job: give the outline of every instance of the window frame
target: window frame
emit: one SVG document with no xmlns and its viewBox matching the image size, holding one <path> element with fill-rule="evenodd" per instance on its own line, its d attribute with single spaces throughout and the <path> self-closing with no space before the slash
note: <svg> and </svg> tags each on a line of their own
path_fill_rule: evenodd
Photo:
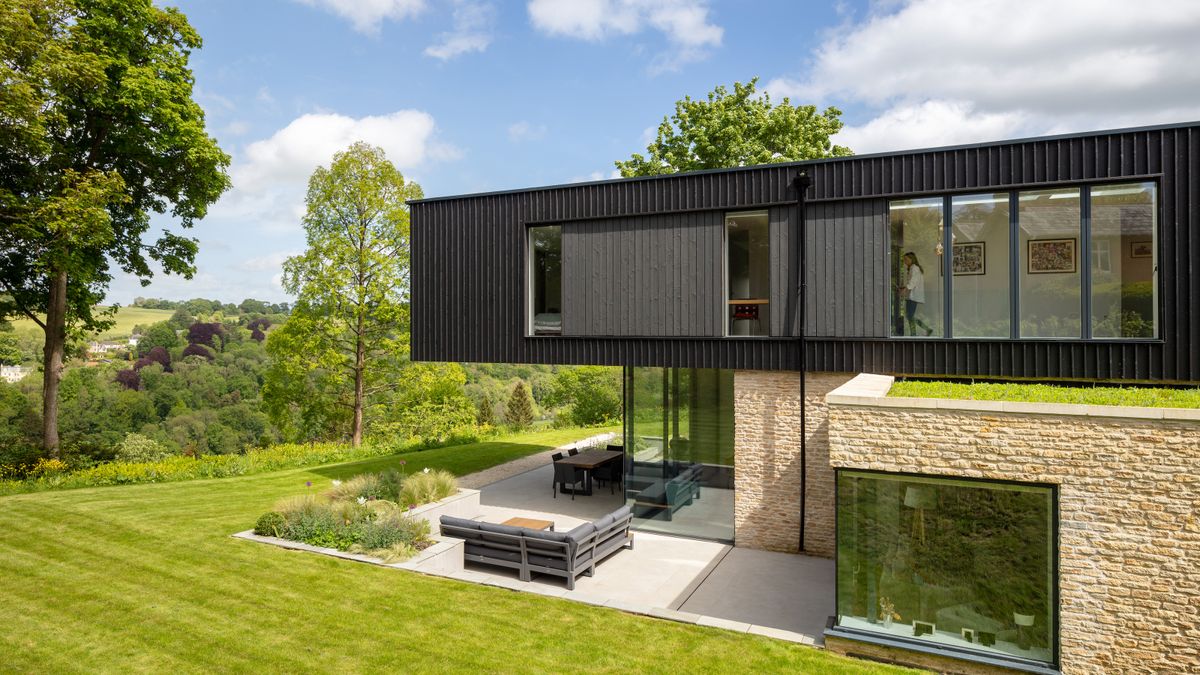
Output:
<svg viewBox="0 0 1200 675">
<path fill-rule="evenodd" d="M 891 203 L 915 199 L 939 197 L 943 200 L 944 227 L 942 246 L 949 254 L 942 256 L 943 290 L 943 336 L 908 336 L 886 335 L 886 340 L 904 340 L 990 342 L 1028 341 L 1119 343 L 1164 343 L 1162 320 L 1165 314 L 1161 268 L 1163 257 L 1163 217 L 1162 174 L 1154 174 L 1083 181 L 1060 181 L 945 191 L 890 195 L 885 202 L 885 216 L 890 221 L 885 233 L 885 273 L 890 274 L 893 236 L 890 225 Z M 1152 270 L 1156 312 L 1153 337 L 1094 337 L 1091 314 L 1092 293 L 1091 256 L 1092 237 L 1091 218 L 1091 192 L 1093 188 L 1138 183 L 1152 184 L 1154 191 L 1154 262 Z M 1019 197 L 1021 192 L 1077 188 L 1080 193 L 1080 222 L 1077 261 L 1080 277 L 1080 334 L 1076 337 L 1052 337 L 1022 336 L 1020 332 L 1020 268 L 1023 258 L 1020 248 Z M 1005 193 L 1009 195 L 1009 285 L 1010 337 L 956 337 L 953 333 L 953 281 L 952 266 L 953 198 L 962 196 Z M 892 300 L 889 296 L 888 309 L 890 313 Z"/>
<path fill-rule="evenodd" d="M 563 223 L 539 223 L 525 225 L 524 259 L 525 275 L 525 302 L 526 306 L 525 317 L 525 337 L 530 338 L 562 337 L 564 334 L 562 326 L 562 311 L 560 307 L 560 319 L 559 330 L 555 332 L 544 331 L 539 333 L 535 329 L 536 300 L 535 263 L 533 234 L 536 229 L 555 227 L 559 228 L 560 242 L 560 297 L 563 277 L 562 241 Z"/>
<path fill-rule="evenodd" d="M 722 288 L 720 314 L 722 322 L 721 338 L 730 339 L 761 339 L 773 337 L 769 317 L 764 332 L 758 335 L 731 335 L 730 300 L 729 258 L 729 231 L 728 218 L 732 216 L 755 216 L 760 215 L 766 218 L 768 243 L 767 272 L 768 305 L 769 311 L 774 309 L 770 296 L 774 293 L 774 274 L 770 249 L 773 245 L 770 212 L 769 208 L 722 211 L 721 278 Z"/>
<path fill-rule="evenodd" d="M 825 632 L 840 638 L 934 654 L 951 658 L 1037 672 L 1041 670 L 1056 673 L 1061 670 L 1061 503 L 1061 493 L 1059 484 L 1021 481 L 1006 479 L 974 477 L 950 474 L 933 474 L 904 471 L 890 471 L 852 467 L 834 467 L 834 564 L 835 568 L 834 589 L 834 613 Z M 935 482 L 940 480 L 997 485 L 1007 485 L 1048 489 L 1051 497 L 1050 520 L 1051 567 L 1049 571 L 1053 596 L 1051 602 L 1054 627 L 1052 634 L 1052 661 L 1048 662 L 975 650 L 899 636 L 887 636 L 869 631 L 843 627 L 838 624 L 841 585 L 838 576 L 841 536 L 839 510 L 841 502 L 841 479 L 844 473 L 878 475 L 900 480 L 907 478 Z"/>
</svg>

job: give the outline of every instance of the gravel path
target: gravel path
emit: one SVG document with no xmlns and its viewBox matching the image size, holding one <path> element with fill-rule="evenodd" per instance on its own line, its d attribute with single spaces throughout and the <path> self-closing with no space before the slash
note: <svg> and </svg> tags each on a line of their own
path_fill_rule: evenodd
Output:
<svg viewBox="0 0 1200 675">
<path fill-rule="evenodd" d="M 524 457 L 471 474 L 459 478 L 458 483 L 461 488 L 479 489 L 485 486 L 549 464 L 553 453 L 560 452 L 576 447 L 581 447 L 614 438 L 618 435 L 612 432 L 593 436 L 572 443 Z"/>
</svg>

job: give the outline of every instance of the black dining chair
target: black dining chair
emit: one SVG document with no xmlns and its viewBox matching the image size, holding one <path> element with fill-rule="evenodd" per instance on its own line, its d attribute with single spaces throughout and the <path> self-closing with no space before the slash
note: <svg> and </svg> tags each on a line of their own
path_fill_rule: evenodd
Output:
<svg viewBox="0 0 1200 675">
<path fill-rule="evenodd" d="M 568 450 L 568 455 L 570 456 L 574 456 L 578 454 L 579 454 L 579 450 L 576 448 L 572 448 Z"/>
<path fill-rule="evenodd" d="M 553 465 L 554 473 L 554 480 L 552 496 L 556 499 L 558 491 L 565 491 L 568 485 L 570 485 L 571 498 L 573 501 L 579 484 L 583 483 L 584 477 L 584 471 L 574 465 L 562 463 L 556 460 Z M 560 453 L 558 459 L 562 458 Z"/>
</svg>

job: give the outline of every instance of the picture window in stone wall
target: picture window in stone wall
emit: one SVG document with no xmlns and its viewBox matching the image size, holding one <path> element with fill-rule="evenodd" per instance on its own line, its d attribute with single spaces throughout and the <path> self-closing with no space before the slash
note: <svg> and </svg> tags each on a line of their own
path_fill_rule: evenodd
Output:
<svg viewBox="0 0 1200 675">
<path fill-rule="evenodd" d="M 1054 664 L 1057 658 L 1055 491 L 1049 486 L 840 470 L 837 481 L 837 616 L 839 628 L 894 641 L 908 640 L 1026 661 Z"/>
</svg>

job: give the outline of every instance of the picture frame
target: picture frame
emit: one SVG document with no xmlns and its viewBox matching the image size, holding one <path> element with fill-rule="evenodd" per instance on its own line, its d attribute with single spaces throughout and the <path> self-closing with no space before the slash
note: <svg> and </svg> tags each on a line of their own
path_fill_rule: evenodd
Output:
<svg viewBox="0 0 1200 675">
<path fill-rule="evenodd" d="M 986 275 L 986 242 L 964 242 L 953 245 L 952 272 L 954 276 Z"/>
<path fill-rule="evenodd" d="M 1154 253 L 1153 248 L 1153 241 L 1138 241 L 1130 242 L 1130 258 L 1152 258 Z"/>
<path fill-rule="evenodd" d="M 1077 238 L 1065 238 L 1063 239 L 1051 239 L 1027 240 L 1027 274 L 1035 274 L 1076 273 L 1078 269 L 1077 250 Z"/>
<path fill-rule="evenodd" d="M 974 643 L 976 631 L 973 629 L 965 627 L 961 629 L 961 636 L 963 640 L 967 642 Z"/>
<path fill-rule="evenodd" d="M 917 637 L 924 635 L 933 635 L 935 631 L 935 624 L 929 622 L 925 622 L 917 620 L 913 620 L 913 635 Z"/>
</svg>

